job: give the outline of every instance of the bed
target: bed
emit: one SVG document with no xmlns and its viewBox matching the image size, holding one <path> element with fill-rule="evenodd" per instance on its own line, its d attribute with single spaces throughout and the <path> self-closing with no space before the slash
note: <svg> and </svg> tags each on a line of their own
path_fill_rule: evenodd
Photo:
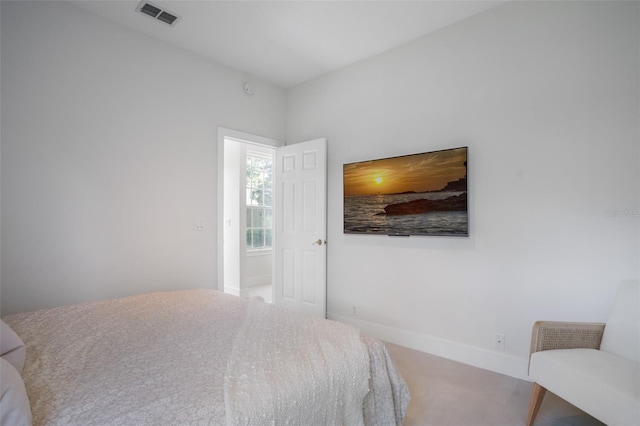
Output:
<svg viewBox="0 0 640 426">
<path fill-rule="evenodd" d="M 5 316 L 3 320 L 25 344 L 26 354 L 22 375 L 34 425 L 333 425 L 384 425 L 401 424 L 409 401 L 408 389 L 381 341 L 363 335 L 351 326 L 290 311 L 255 299 L 247 300 L 212 290 L 199 289 L 182 291 L 160 292 Z"/>
</svg>

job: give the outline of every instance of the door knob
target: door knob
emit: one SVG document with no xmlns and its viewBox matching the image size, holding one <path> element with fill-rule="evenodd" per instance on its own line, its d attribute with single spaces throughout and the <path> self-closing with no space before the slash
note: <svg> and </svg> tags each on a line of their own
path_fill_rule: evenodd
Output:
<svg viewBox="0 0 640 426">
<path fill-rule="evenodd" d="M 322 239 L 320 239 L 316 240 L 316 241 L 311 244 L 314 245 L 322 246 L 323 242 Z"/>
</svg>

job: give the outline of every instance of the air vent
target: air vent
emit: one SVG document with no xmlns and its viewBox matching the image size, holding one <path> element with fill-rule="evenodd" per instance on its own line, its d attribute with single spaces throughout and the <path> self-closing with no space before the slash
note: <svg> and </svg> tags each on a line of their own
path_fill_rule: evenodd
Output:
<svg viewBox="0 0 640 426">
<path fill-rule="evenodd" d="M 136 9 L 136 11 L 140 12 L 157 20 L 165 23 L 172 26 L 179 18 L 174 14 L 162 9 L 157 6 L 143 0 Z"/>
</svg>

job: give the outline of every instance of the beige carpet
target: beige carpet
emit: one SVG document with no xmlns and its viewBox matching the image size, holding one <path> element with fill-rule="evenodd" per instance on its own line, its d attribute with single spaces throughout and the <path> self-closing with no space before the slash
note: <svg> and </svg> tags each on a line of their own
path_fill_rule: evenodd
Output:
<svg viewBox="0 0 640 426">
<path fill-rule="evenodd" d="M 459 426 L 524 426 L 532 384 L 528 382 L 470 366 L 399 346 L 387 343 L 390 354 L 401 371 L 410 389 L 412 399 L 407 411 L 404 426 L 442 426 L 446 425 Z M 548 392 L 537 417 L 535 426 L 599 426 L 603 424 L 552 394 Z"/>
</svg>

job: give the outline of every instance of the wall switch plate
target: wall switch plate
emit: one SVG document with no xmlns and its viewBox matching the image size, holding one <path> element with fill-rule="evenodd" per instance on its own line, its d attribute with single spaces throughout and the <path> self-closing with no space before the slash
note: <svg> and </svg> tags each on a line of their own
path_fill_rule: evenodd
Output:
<svg viewBox="0 0 640 426">
<path fill-rule="evenodd" d="M 205 230 L 206 228 L 206 223 L 205 219 L 199 218 L 195 219 L 194 220 L 194 230 Z"/>
</svg>

